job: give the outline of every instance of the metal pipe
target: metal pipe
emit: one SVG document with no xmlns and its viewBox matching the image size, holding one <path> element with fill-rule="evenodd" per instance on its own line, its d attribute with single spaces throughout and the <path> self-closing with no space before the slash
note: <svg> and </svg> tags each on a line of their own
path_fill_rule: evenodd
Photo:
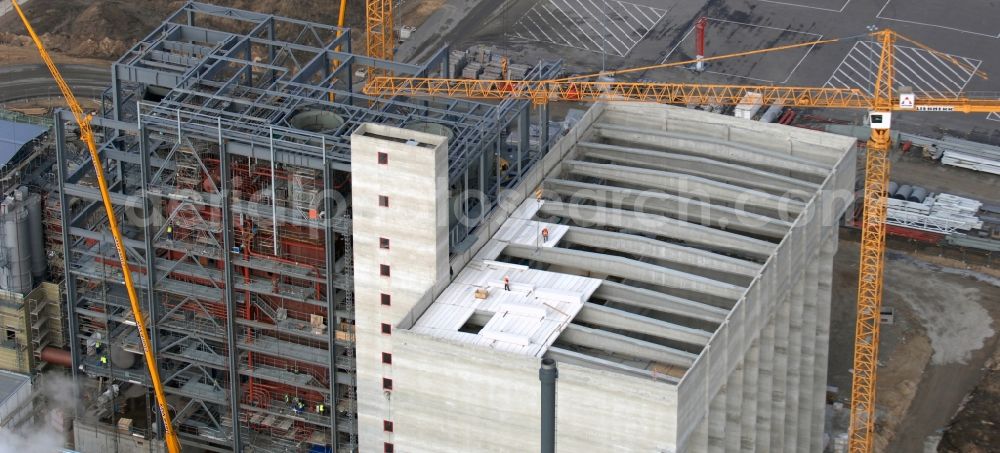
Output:
<svg viewBox="0 0 1000 453">
<path fill-rule="evenodd" d="M 704 70 L 704 61 L 703 61 L 705 54 L 704 47 L 705 49 L 705 32 L 707 24 L 707 17 L 701 17 L 696 24 L 696 70 L 700 72 Z"/>
<path fill-rule="evenodd" d="M 541 453 L 555 453 L 555 403 L 556 381 L 558 377 L 558 371 L 556 367 L 556 362 L 550 358 L 543 358 L 541 364 L 539 371 L 539 376 L 541 383 Z"/>
<path fill-rule="evenodd" d="M 53 347 L 46 347 L 41 351 L 40 358 L 41 360 L 51 364 L 61 365 L 68 368 L 72 368 L 72 359 L 70 351 L 65 350 Z"/>
<path fill-rule="evenodd" d="M 61 210 L 63 214 L 61 233 L 64 262 L 64 276 L 73 262 L 73 256 L 71 252 L 70 229 L 75 226 L 71 217 L 66 190 L 67 173 L 66 162 L 66 142 L 64 122 L 59 111 L 54 113 L 53 133 L 56 137 L 56 163 L 59 201 Z M 70 371 L 74 382 L 79 382 L 78 370 L 82 367 L 80 357 L 80 342 L 76 340 L 80 332 L 76 309 L 79 300 L 76 290 L 76 282 L 74 278 L 65 278 L 65 305 L 69 338 L 74 340 L 68 342 L 72 364 Z M 74 401 L 80 401 L 79 389 L 74 385 L 72 390 Z M 75 417 L 82 412 L 82 405 L 77 405 L 73 411 Z"/>
<path fill-rule="evenodd" d="M 271 191 L 272 213 L 272 229 L 273 249 L 275 255 L 280 255 L 278 241 L 278 226 L 276 208 L 277 208 L 276 189 L 276 177 L 274 137 L 273 125 L 269 129 L 270 162 L 271 176 Z"/>
<path fill-rule="evenodd" d="M 220 210 L 222 225 L 222 251 L 225 285 L 223 292 L 223 301 L 226 307 L 226 336 L 228 349 L 229 387 L 229 409 L 232 420 L 238 420 L 240 416 L 240 403 L 242 394 L 240 368 L 240 354 L 236 322 L 238 315 L 236 298 L 233 292 L 235 280 L 232 258 L 232 249 L 235 245 L 233 235 L 233 223 L 231 207 L 231 200 L 233 188 L 232 176 L 230 172 L 230 157 L 226 148 L 221 119 L 217 123 L 219 155 L 219 168 L 220 182 L 219 186 Z M 230 433 L 233 451 L 242 452 L 244 444 L 241 433 L 237 426 Z M 247 396 L 252 397 L 253 384 L 250 380 Z M 206 175 L 209 179 L 212 175 Z"/>
<path fill-rule="evenodd" d="M 338 406 L 338 372 L 336 364 L 336 357 L 343 351 L 343 347 L 336 344 L 336 333 L 341 323 L 341 318 L 336 308 L 336 289 L 333 282 L 336 277 L 336 241 L 332 225 L 335 214 L 335 206 L 331 191 L 333 190 L 333 171 L 326 158 L 327 154 L 325 138 L 322 143 L 324 163 L 323 167 L 324 209 L 324 254 L 327 280 L 325 284 L 328 319 L 328 326 L 329 362 L 328 373 L 330 385 L 329 402 L 330 407 L 334 409 L 334 413 L 330 418 L 329 430 L 331 451 L 339 452 L 338 427 L 339 420 L 335 410 Z M 345 256 L 345 263 L 350 258 Z M 350 236 L 344 239 L 350 241 Z"/>
</svg>

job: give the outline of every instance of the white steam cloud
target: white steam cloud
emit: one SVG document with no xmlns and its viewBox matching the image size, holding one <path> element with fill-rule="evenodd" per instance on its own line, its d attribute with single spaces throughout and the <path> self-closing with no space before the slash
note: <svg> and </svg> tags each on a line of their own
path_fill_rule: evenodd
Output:
<svg viewBox="0 0 1000 453">
<path fill-rule="evenodd" d="M 69 377 L 54 373 L 49 373 L 36 380 L 36 387 L 32 390 L 37 394 L 43 394 L 47 402 L 40 415 L 34 423 L 26 423 L 19 427 L 16 431 L 4 428 L 0 429 L 0 453 L 20 453 L 37 452 L 41 453 L 58 452 L 64 449 L 64 443 L 67 435 L 64 429 L 64 417 L 68 417 L 73 414 L 78 403 L 75 399 L 74 390 L 75 385 Z"/>
</svg>

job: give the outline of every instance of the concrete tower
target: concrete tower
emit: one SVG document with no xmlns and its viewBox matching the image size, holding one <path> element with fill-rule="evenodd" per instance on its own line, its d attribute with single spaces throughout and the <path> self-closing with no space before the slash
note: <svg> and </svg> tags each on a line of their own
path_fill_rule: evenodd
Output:
<svg viewBox="0 0 1000 453">
<path fill-rule="evenodd" d="M 393 354 L 393 331 L 400 322 L 422 300 L 430 303 L 433 289 L 447 283 L 449 275 L 448 264 L 449 244 L 448 240 L 447 141 L 444 137 L 392 127 L 365 124 L 352 135 L 352 193 L 354 240 L 354 274 L 356 309 L 357 370 L 359 445 L 361 451 L 385 451 L 385 445 L 393 442 L 392 398 L 394 389 Z"/>
</svg>

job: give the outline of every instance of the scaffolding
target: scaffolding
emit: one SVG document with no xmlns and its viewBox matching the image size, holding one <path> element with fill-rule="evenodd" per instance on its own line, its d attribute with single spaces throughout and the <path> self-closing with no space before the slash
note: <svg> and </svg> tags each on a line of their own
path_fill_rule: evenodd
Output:
<svg viewBox="0 0 1000 453">
<path fill-rule="evenodd" d="M 0 368 L 26 374 L 34 374 L 45 370 L 50 364 L 42 360 L 42 351 L 49 347 L 60 349 L 64 347 L 67 341 L 64 323 L 65 317 L 58 302 L 61 298 L 59 285 L 48 282 L 42 282 L 26 295 L 7 291 L 0 291 L 0 338 Z"/>
<path fill-rule="evenodd" d="M 548 142 L 530 143 L 531 105 L 521 100 L 492 104 L 455 100 L 374 99 L 358 92 L 352 73 L 362 66 L 421 77 L 445 74 L 450 51 L 443 47 L 423 65 L 388 62 L 350 53 L 350 30 L 190 1 L 115 63 L 113 79 L 93 128 L 103 141 L 100 147 L 137 287 L 182 444 L 214 451 L 238 451 L 252 442 L 256 451 L 357 450 L 349 136 L 361 124 L 373 122 L 420 129 L 434 123 L 449 133 L 449 176 L 454 200 L 471 220 L 492 211 L 503 189 L 514 185 L 546 150 Z M 65 113 L 55 116 L 59 193 L 45 208 L 58 209 L 67 294 L 73 314 L 69 320 L 74 377 L 148 386 L 132 316 L 97 190 L 88 183 L 90 168 L 74 164 L 72 134 L 64 129 Z M 452 251 L 460 251 L 479 223 L 452 221 Z M 548 62 L 534 67 L 527 77 L 555 77 L 560 65 Z M 524 133 L 514 147 L 503 140 L 515 126 Z M 143 427 L 139 416 L 134 428 L 156 433 L 155 422 Z M 547 128 L 547 113 L 543 109 L 536 120 Z M 155 412 L 147 404 L 145 420 L 154 420 Z M 500 161 L 515 163 L 501 171 Z M 114 410 L 105 420 L 115 424 Z"/>
</svg>

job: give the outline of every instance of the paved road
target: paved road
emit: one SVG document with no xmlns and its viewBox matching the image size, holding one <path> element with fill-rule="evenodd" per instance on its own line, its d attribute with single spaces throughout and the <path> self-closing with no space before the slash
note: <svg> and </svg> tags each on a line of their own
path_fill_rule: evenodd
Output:
<svg viewBox="0 0 1000 453">
<path fill-rule="evenodd" d="M 9 12 L 13 12 L 13 7 L 10 0 L 0 0 L 0 16 L 2 16 Z M 22 6 L 29 0 L 18 0 L 18 4 Z"/>
<path fill-rule="evenodd" d="M 38 64 L 0 67 L 0 103 L 33 98 L 56 96 L 60 94 L 58 89 L 45 65 Z M 79 98 L 97 98 L 110 84 L 110 68 L 69 64 L 59 66 L 60 70 L 70 87 Z"/>
<path fill-rule="evenodd" d="M 462 23 L 469 23 L 469 17 L 483 19 L 485 13 L 478 8 L 483 0 L 450 0 L 425 20 L 411 37 L 411 38 L 399 46 L 396 53 L 396 60 L 419 64 L 446 43 L 445 37 L 451 35 L 455 27 Z M 452 50 L 459 50 L 457 47 Z"/>
</svg>

